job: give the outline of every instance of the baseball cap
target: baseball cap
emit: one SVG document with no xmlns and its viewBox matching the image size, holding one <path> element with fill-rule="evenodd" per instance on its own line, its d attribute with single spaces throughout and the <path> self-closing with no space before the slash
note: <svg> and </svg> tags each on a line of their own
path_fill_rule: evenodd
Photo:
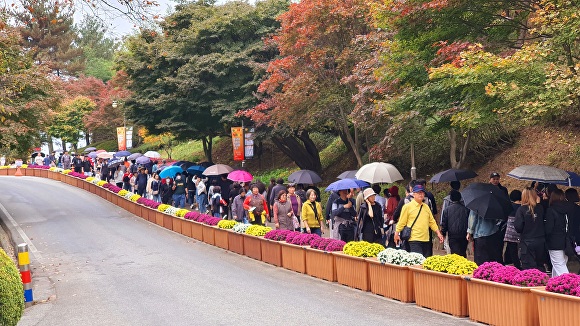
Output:
<svg viewBox="0 0 580 326">
<path fill-rule="evenodd" d="M 490 174 L 490 179 L 493 178 L 497 178 L 495 177 L 499 178 L 500 176 L 500 174 L 496 172 L 494 172 Z"/>
<path fill-rule="evenodd" d="M 412 193 L 419 192 L 425 192 L 425 188 L 421 185 L 415 185 L 412 190 L 414 192 Z"/>
</svg>

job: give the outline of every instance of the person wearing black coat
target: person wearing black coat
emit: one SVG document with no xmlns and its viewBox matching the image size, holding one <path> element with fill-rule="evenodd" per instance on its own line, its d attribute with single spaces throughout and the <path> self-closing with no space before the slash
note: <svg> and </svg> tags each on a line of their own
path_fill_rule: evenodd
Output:
<svg viewBox="0 0 580 326">
<path fill-rule="evenodd" d="M 545 263 L 545 239 L 544 216 L 544 211 L 542 206 L 538 204 L 538 196 L 533 188 L 525 188 L 522 192 L 522 205 L 516 212 L 514 223 L 514 228 L 521 235 L 520 244 L 520 258 L 522 269 L 529 269 L 536 268 L 545 272 L 544 261 Z"/>
<path fill-rule="evenodd" d="M 172 186 L 174 181 L 170 178 L 165 178 L 167 179 L 163 179 L 161 184 L 160 187 L 161 200 L 163 204 L 171 204 L 171 202 L 173 194 Z"/>
<path fill-rule="evenodd" d="M 470 210 L 463 205 L 461 201 L 462 197 L 460 192 L 456 190 L 450 190 L 449 195 L 450 203 L 445 208 L 442 213 L 441 224 L 441 231 L 444 237 L 448 237 L 449 246 L 452 254 L 457 254 L 464 257 L 467 257 L 466 252 L 468 244 L 468 241 L 466 237 L 467 233 Z"/>
<path fill-rule="evenodd" d="M 358 215 L 358 231 L 359 237 L 362 241 L 366 241 L 372 243 L 377 243 L 381 244 L 383 232 L 383 228 L 384 220 L 382 207 L 377 203 L 375 202 L 376 194 L 371 188 L 366 188 L 363 194 L 365 202 L 362 203 Z"/>
<path fill-rule="evenodd" d="M 560 189 L 556 189 L 551 194 L 549 201 L 549 207 L 546 213 L 545 229 L 546 235 L 546 241 L 548 252 L 552 266 L 552 278 L 569 272 L 566 264 L 569 257 L 565 254 L 564 250 L 566 246 L 566 239 L 573 239 L 573 222 L 575 218 L 575 204 L 567 201 L 563 191 Z"/>
</svg>

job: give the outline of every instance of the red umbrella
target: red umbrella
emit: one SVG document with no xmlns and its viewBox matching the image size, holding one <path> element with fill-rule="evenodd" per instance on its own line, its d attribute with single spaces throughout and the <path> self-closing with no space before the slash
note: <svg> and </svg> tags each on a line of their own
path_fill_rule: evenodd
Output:
<svg viewBox="0 0 580 326">
<path fill-rule="evenodd" d="M 230 172 L 227 177 L 227 179 L 234 181 L 243 182 L 249 182 L 253 180 L 253 176 L 249 173 L 246 171 L 240 170 L 237 170 Z"/>
</svg>

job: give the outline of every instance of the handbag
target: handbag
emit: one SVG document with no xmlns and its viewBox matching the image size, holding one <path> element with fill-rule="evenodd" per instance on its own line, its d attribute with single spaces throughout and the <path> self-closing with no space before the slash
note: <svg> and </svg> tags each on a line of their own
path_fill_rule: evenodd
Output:
<svg viewBox="0 0 580 326">
<path fill-rule="evenodd" d="M 400 233 L 400 238 L 405 241 L 409 240 L 411 236 L 411 232 L 413 227 L 417 220 L 420 214 L 423 207 L 423 204 L 422 204 L 418 213 L 414 221 L 410 227 L 406 226 L 403 229 Z"/>
<path fill-rule="evenodd" d="M 564 253 L 569 257 L 573 257 L 577 254 L 575 250 L 576 244 L 574 240 L 568 233 L 568 217 L 566 213 L 565 215 L 566 221 L 566 225 L 565 232 L 566 230 L 565 237 L 565 242 Z"/>
<path fill-rule="evenodd" d="M 296 229 L 300 228 L 300 224 L 298 219 L 296 215 L 293 214 L 292 217 L 292 221 L 294 229 Z"/>
</svg>

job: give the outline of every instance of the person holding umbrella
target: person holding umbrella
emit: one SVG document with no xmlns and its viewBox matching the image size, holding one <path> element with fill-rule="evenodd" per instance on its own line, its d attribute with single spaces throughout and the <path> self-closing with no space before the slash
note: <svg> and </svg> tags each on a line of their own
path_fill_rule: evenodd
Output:
<svg viewBox="0 0 580 326">
<path fill-rule="evenodd" d="M 371 188 L 366 188 L 363 193 L 364 201 L 361 205 L 358 215 L 358 231 L 359 239 L 372 243 L 381 243 L 382 237 L 384 231 L 382 227 L 384 223 L 383 210 L 380 204 L 376 200 L 376 192 Z"/>
<path fill-rule="evenodd" d="M 546 241 L 544 223 L 544 210 L 542 206 L 538 204 L 538 196 L 533 188 L 527 187 L 522 192 L 522 196 L 521 205 L 516 212 L 514 223 L 514 228 L 521 235 L 520 244 L 520 258 L 522 269 L 529 269 L 536 268 L 545 272 L 544 261 L 545 263 L 545 243 Z"/>
<path fill-rule="evenodd" d="M 448 195 L 450 202 L 441 213 L 441 232 L 448 240 L 451 255 L 452 254 L 457 254 L 464 257 L 467 257 L 466 252 L 468 241 L 466 238 L 466 233 L 470 211 L 461 201 L 462 197 L 460 192 L 456 190 L 451 190 Z"/>
<path fill-rule="evenodd" d="M 346 242 L 355 240 L 355 217 L 356 219 L 355 201 L 352 197 L 351 189 L 339 189 L 338 194 L 339 198 L 335 200 L 332 205 L 331 220 L 332 218 L 331 231 L 331 238 L 341 240 Z"/>
</svg>

